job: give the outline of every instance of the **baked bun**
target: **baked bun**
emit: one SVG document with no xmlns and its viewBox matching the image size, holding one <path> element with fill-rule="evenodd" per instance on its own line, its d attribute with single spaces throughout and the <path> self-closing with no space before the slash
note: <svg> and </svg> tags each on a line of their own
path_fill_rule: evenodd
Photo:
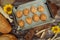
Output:
<svg viewBox="0 0 60 40">
<path fill-rule="evenodd" d="M 37 8 L 35 6 L 31 6 L 30 10 L 31 10 L 32 13 L 36 13 L 37 12 Z"/>
<path fill-rule="evenodd" d="M 45 14 L 41 14 L 40 16 L 40 20 L 45 21 L 46 21 L 47 17 Z"/>
<path fill-rule="evenodd" d="M 38 9 L 39 12 L 43 12 L 44 11 L 44 7 L 43 6 L 39 6 Z"/>
<path fill-rule="evenodd" d="M 23 12 L 21 10 L 16 12 L 16 16 L 19 18 L 21 18 L 23 14 Z"/>
<path fill-rule="evenodd" d="M 32 24 L 32 18 L 31 17 L 27 17 L 26 20 L 26 21 L 28 24 Z"/>
<path fill-rule="evenodd" d="M 39 16 L 36 14 L 34 14 L 33 17 L 32 17 L 35 22 L 38 22 L 39 20 Z"/>
<path fill-rule="evenodd" d="M 27 8 L 23 10 L 24 15 L 27 16 L 29 13 L 29 8 L 28 10 Z"/>
<path fill-rule="evenodd" d="M 18 23 L 21 28 L 23 28 L 25 24 L 23 20 L 19 20 Z"/>
</svg>

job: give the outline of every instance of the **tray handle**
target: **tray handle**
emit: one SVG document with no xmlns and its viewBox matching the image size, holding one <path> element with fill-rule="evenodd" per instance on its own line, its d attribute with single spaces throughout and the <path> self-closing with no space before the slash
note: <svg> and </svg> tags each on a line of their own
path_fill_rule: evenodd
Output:
<svg viewBox="0 0 60 40">
<path fill-rule="evenodd" d="M 17 10 L 17 7 L 15 6 L 13 9 L 14 14 Z"/>
<path fill-rule="evenodd" d="M 54 15 L 53 14 L 52 10 L 48 2 L 44 3 L 46 4 L 49 10 L 51 17 L 55 19 Z"/>
</svg>

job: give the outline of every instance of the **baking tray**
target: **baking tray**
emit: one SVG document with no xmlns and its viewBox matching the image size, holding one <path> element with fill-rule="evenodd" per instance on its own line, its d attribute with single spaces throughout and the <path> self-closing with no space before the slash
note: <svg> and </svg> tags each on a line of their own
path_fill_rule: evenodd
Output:
<svg viewBox="0 0 60 40">
<path fill-rule="evenodd" d="M 28 2 L 24 4 L 19 5 L 18 7 L 14 7 L 13 10 L 13 14 L 15 26 L 17 27 L 17 30 L 24 30 L 32 28 L 43 25 L 49 23 L 51 23 L 55 21 L 50 9 L 48 4 L 46 0 L 38 0 L 40 1 L 35 0 L 35 1 Z M 23 17 L 19 19 L 17 18 L 15 14 L 16 12 L 16 11 L 25 9 L 26 8 L 30 8 L 31 6 L 35 6 L 36 7 L 42 5 L 43 6 L 45 11 L 43 13 L 46 14 L 47 18 L 47 19 L 48 20 L 44 21 L 39 20 L 38 22 L 34 22 L 34 20 L 31 25 L 30 25 L 26 23 L 25 24 L 24 28 L 23 29 L 19 27 L 21 26 L 18 26 L 17 20 L 22 20 L 20 19 L 24 20 L 25 23 L 25 18 L 27 17 L 23 15 Z M 29 13 L 29 15 L 31 18 L 33 14 L 31 13 Z M 37 15 L 40 15 L 41 13 L 37 12 Z M 17 9 L 16 10 L 16 8 L 17 8 Z"/>
</svg>

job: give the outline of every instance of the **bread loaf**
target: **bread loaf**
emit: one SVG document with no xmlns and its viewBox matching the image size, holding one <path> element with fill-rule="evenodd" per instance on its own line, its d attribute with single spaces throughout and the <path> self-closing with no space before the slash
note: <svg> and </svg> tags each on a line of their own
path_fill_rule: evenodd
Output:
<svg viewBox="0 0 60 40">
<path fill-rule="evenodd" d="M 9 33 L 11 30 L 12 29 L 11 26 L 3 15 L 0 14 L 0 32 L 3 33 Z"/>
</svg>

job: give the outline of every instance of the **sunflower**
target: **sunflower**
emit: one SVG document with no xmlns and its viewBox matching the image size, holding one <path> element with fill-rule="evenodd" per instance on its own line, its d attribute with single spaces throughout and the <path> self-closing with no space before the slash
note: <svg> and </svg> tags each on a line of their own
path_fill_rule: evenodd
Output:
<svg viewBox="0 0 60 40">
<path fill-rule="evenodd" d="M 12 12 L 12 8 L 14 7 L 10 4 L 8 4 L 3 7 L 3 8 L 6 13 L 11 14 Z"/>
<path fill-rule="evenodd" d="M 52 32 L 56 33 L 54 34 L 60 33 L 60 29 L 59 26 L 54 26 L 53 28 L 52 26 L 52 30 L 51 28 Z"/>
</svg>

